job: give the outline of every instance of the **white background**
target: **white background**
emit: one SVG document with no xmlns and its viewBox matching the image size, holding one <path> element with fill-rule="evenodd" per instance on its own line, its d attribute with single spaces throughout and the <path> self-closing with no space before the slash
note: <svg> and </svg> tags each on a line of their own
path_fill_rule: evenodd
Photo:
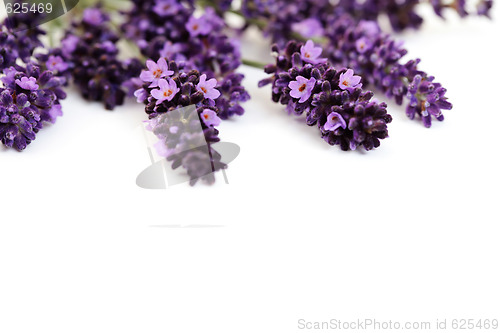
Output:
<svg viewBox="0 0 500 333">
<path fill-rule="evenodd" d="M 446 23 L 427 12 L 423 30 L 401 34 L 412 57 L 422 57 L 422 68 L 432 74 L 447 88 L 455 109 L 445 113 L 446 120 L 426 130 L 420 122 L 407 120 L 403 108 L 389 102 L 389 110 L 394 118 L 389 137 L 375 152 L 344 152 L 321 141 L 317 129 L 305 126 L 270 101 L 270 88 L 256 89 L 257 82 L 266 76 L 260 71 L 243 67 L 252 100 L 246 104 L 247 114 L 220 126 L 222 140 L 239 144 L 241 153 L 228 169 L 229 186 L 219 174 L 215 187 L 181 185 L 162 190 L 144 190 L 135 185 L 136 176 L 150 164 L 139 127 L 145 116 L 141 106 L 132 102 L 112 112 L 103 110 L 100 104 L 86 102 L 73 90 L 64 104 L 64 117 L 40 132 L 36 141 L 23 153 L 0 148 L 0 332 L 4 333 L 217 332 L 299 332 L 297 320 L 318 321 L 370 318 L 397 321 L 430 321 L 459 318 L 500 319 L 499 208 L 499 53 L 500 12 L 495 8 L 495 20 L 477 19 L 458 20 L 451 12 Z M 245 56 L 254 57 L 259 53 L 269 54 L 264 41 L 249 36 L 244 46 Z"/>
</svg>

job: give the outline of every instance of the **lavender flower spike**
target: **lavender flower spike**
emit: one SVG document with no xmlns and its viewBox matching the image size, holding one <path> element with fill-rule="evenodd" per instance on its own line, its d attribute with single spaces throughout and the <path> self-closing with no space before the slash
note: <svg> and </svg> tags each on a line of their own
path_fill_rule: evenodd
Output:
<svg viewBox="0 0 500 333">
<path fill-rule="evenodd" d="M 300 115 L 305 114 L 308 126 L 317 126 L 323 139 L 330 145 L 340 145 L 341 150 L 353 150 L 359 147 L 370 150 L 379 146 L 381 140 L 388 137 L 387 124 L 391 122 L 392 118 L 387 112 L 385 103 L 378 103 L 372 99 L 374 93 L 362 91 L 357 77 L 353 75 L 352 70 L 343 69 L 338 71 L 327 63 L 313 64 L 302 61 L 300 51 L 304 45 L 291 40 L 283 52 L 275 45 L 272 50 L 278 54 L 276 64 L 266 66 L 265 71 L 273 76 L 260 82 L 260 86 L 273 83 L 272 96 L 273 101 L 286 105 L 288 112 Z"/>
<path fill-rule="evenodd" d="M 221 122 L 219 115 L 220 111 L 216 106 L 216 102 L 213 98 L 217 98 L 221 94 L 214 88 L 218 83 L 212 79 L 207 81 L 205 74 L 201 75 L 197 70 L 185 70 L 185 63 L 179 64 L 173 61 L 167 61 L 168 68 L 173 72 L 171 78 L 158 80 L 159 88 L 153 89 L 148 81 L 144 81 L 142 87 L 135 92 L 138 102 L 146 104 L 145 110 L 151 120 L 149 128 L 161 140 L 156 146 L 161 154 L 172 164 L 172 168 L 175 169 L 182 166 L 189 176 L 191 185 L 193 185 L 200 179 L 211 185 L 215 180 L 213 172 L 223 169 L 227 167 L 221 160 L 221 156 L 211 145 L 219 141 L 218 132 L 216 128 Z M 180 112 L 189 106 L 194 106 L 193 112 Z M 206 88 L 206 92 L 202 88 Z"/>
</svg>

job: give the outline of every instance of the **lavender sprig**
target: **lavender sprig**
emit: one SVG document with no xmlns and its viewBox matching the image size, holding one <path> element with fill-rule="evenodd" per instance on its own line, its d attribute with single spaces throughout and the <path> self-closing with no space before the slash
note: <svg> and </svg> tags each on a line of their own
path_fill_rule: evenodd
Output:
<svg viewBox="0 0 500 333">
<path fill-rule="evenodd" d="M 275 45 L 272 50 L 278 54 L 276 64 L 266 66 L 265 71 L 273 76 L 260 82 L 259 87 L 272 83 L 272 100 L 287 106 L 288 112 L 300 115 L 305 113 L 307 124 L 311 126 L 317 126 L 321 133 L 322 138 L 331 145 L 340 145 L 341 150 L 353 150 L 361 146 L 366 150 L 370 150 L 379 146 L 382 139 L 388 137 L 387 124 L 391 122 L 392 118 L 387 112 L 385 103 L 378 103 L 372 99 L 373 93 L 369 91 L 363 91 L 360 84 L 361 78 L 354 75 L 351 69 L 336 70 L 323 59 L 319 57 L 321 53 L 321 48 L 315 47 L 310 40 L 306 45 L 291 41 L 283 52 Z"/>
<path fill-rule="evenodd" d="M 126 96 L 131 94 L 130 89 L 130 80 L 139 75 L 142 65 L 140 61 L 134 58 L 124 61 L 118 59 L 118 50 L 117 43 L 120 38 L 113 30 L 110 24 L 110 16 L 98 7 L 85 9 L 82 19 L 74 19 L 71 26 L 67 31 L 60 50 L 54 50 L 51 55 L 62 57 L 71 64 L 70 75 L 75 83 L 81 91 L 83 97 L 90 100 L 103 102 L 106 109 L 111 110 L 117 106 L 123 104 Z"/>
<path fill-rule="evenodd" d="M 238 40 L 229 37 L 224 20 L 211 8 L 207 8 L 202 16 L 195 15 L 192 1 L 152 0 L 143 1 L 135 0 L 133 8 L 126 14 L 127 24 L 123 25 L 123 29 L 127 38 L 137 43 L 143 55 L 152 59 L 163 57 L 183 63 L 185 70 L 194 69 L 206 74 L 208 78 L 215 78 L 218 83 L 217 89 L 223 94 L 217 100 L 217 106 L 220 111 L 219 116 L 223 119 L 227 119 L 235 115 L 242 115 L 244 110 L 241 104 L 251 98 L 242 84 L 244 76 L 235 72 L 241 63 L 241 57 Z"/>
<path fill-rule="evenodd" d="M 424 4 L 431 5 L 438 16 L 444 19 L 444 10 L 453 10 L 461 17 L 466 17 L 470 15 L 476 15 L 490 17 L 490 11 L 493 4 L 493 0 L 478 0 L 480 1 L 454 0 L 450 1 L 446 0 L 367 0 L 363 2 L 348 0 L 340 0 L 337 6 L 340 10 L 351 15 L 359 20 L 377 20 L 380 16 L 385 15 L 388 17 L 392 27 L 396 31 L 401 31 L 408 28 L 418 29 L 425 20 L 418 14 L 418 8 Z M 470 7 L 472 11 L 468 10 Z"/>
<path fill-rule="evenodd" d="M 362 21 L 358 23 L 348 15 L 343 15 L 339 17 L 331 17 L 325 29 L 325 34 L 329 41 L 327 52 L 329 59 L 334 65 L 351 67 L 364 78 L 364 82 L 380 89 L 389 97 L 394 99 L 401 106 L 405 98 L 409 101 L 405 110 L 410 119 L 414 119 L 416 115 L 420 117 L 426 127 L 431 127 L 432 117 L 440 121 L 445 120 L 441 110 L 449 110 L 453 107 L 445 95 L 446 89 L 439 83 L 435 82 L 433 77 L 418 69 L 420 59 L 412 60 L 402 64 L 401 59 L 408 51 L 387 34 L 383 33 L 376 22 L 370 21 Z"/>
<path fill-rule="evenodd" d="M 7 147 L 12 147 L 20 151 L 24 150 L 36 137 L 36 133 L 43 128 L 44 123 L 55 123 L 57 117 L 62 115 L 62 108 L 60 104 L 60 100 L 65 99 L 66 95 L 62 88 L 65 82 L 64 77 L 55 76 L 52 71 L 47 70 L 43 70 L 37 65 L 33 63 L 28 63 L 25 67 L 21 66 L 11 67 L 4 71 L 5 75 L 2 79 L 3 87 L 0 87 L 0 138 L 2 143 Z"/>
<path fill-rule="evenodd" d="M 220 141 L 216 127 L 220 124 L 221 120 L 218 116 L 220 112 L 215 101 L 221 96 L 220 92 L 216 89 L 217 83 L 215 79 L 207 79 L 207 75 L 195 70 L 185 70 L 184 64 L 178 64 L 174 61 L 169 61 L 162 57 L 158 62 L 148 61 L 148 70 L 142 72 L 141 77 L 144 83 L 142 87 L 136 91 L 137 101 L 146 105 L 145 110 L 151 120 L 148 127 L 160 140 L 156 147 L 159 153 L 172 163 L 172 169 L 182 166 L 190 176 L 190 184 L 193 185 L 200 179 L 211 185 L 215 180 L 213 172 L 218 171 L 227 167 L 221 160 L 221 155 L 212 148 L 212 144 Z M 174 111 L 192 105 L 196 108 L 195 112 L 182 114 Z M 202 134 L 197 131 L 201 123 Z"/>
<path fill-rule="evenodd" d="M 37 133 L 43 128 L 46 123 L 55 123 L 57 118 L 62 115 L 62 109 L 60 101 L 67 97 L 62 87 L 66 84 L 66 78 L 57 70 L 67 65 L 62 61 L 57 69 L 48 60 L 33 54 L 36 47 L 43 46 L 39 38 L 45 33 L 41 28 L 24 29 L 37 22 L 40 17 L 34 17 L 24 14 L 19 14 L 5 20 L 0 26 L 0 71 L 1 76 L 0 95 L 0 140 L 7 148 L 14 148 L 22 152 L 36 137 Z"/>
</svg>

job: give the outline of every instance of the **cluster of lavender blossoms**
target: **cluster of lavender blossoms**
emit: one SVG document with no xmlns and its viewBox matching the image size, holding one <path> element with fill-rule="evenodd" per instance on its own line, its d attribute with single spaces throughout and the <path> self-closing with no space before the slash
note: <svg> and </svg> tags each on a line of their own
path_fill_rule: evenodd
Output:
<svg viewBox="0 0 500 333">
<path fill-rule="evenodd" d="M 402 43 L 396 41 L 388 33 L 383 33 L 375 19 L 384 12 L 391 17 L 395 15 L 395 10 L 411 13 L 420 1 L 383 1 L 341 1 L 334 5 L 322 0 L 306 0 L 299 5 L 282 0 L 264 1 L 248 0 L 243 2 L 243 13 L 249 18 L 249 22 L 267 22 L 260 27 L 282 48 L 288 40 L 312 38 L 320 40 L 325 50 L 325 55 L 333 66 L 351 68 L 362 77 L 363 83 L 382 90 L 388 98 L 393 98 L 400 106 L 406 99 L 406 113 L 412 120 L 418 116 L 426 127 L 430 127 L 433 118 L 442 121 L 444 118 L 442 110 L 449 110 L 453 107 L 445 95 L 446 91 L 441 84 L 434 81 L 434 77 L 418 69 L 419 59 L 403 62 L 402 58 L 408 51 L 402 47 Z M 480 15 L 488 15 L 491 2 L 482 1 L 479 8 L 489 8 L 479 10 Z M 440 14 L 446 6 L 441 1 L 431 1 L 435 8 Z M 397 24 L 395 18 L 391 20 L 395 29 L 399 30 L 407 26 L 418 27 L 416 23 L 407 25 Z M 456 6 L 450 8 L 461 8 L 465 6 L 466 1 L 458 1 Z"/>
<path fill-rule="evenodd" d="M 388 17 L 392 27 L 396 31 L 400 31 L 408 28 L 412 28 L 416 29 L 420 27 L 424 20 L 418 13 L 418 9 L 421 5 L 426 3 L 431 5 L 438 16 L 444 19 L 444 10 L 455 10 L 462 18 L 473 14 L 488 17 L 493 4 L 493 0 L 480 0 L 476 1 L 458 0 L 367 0 L 363 1 L 349 0 L 340 0 L 336 7 L 344 11 L 361 20 L 377 20 L 382 14 Z"/>
<path fill-rule="evenodd" d="M 106 109 L 111 110 L 124 103 L 125 97 L 132 96 L 134 90 L 133 79 L 139 76 L 143 65 L 138 59 L 134 58 L 123 61 L 118 58 L 119 52 L 117 44 L 121 37 L 112 29 L 109 16 L 101 7 L 92 7 L 84 10 L 82 18 L 73 20 L 71 26 L 67 31 L 59 49 L 53 49 L 50 55 L 58 61 L 64 61 L 70 64 L 65 74 L 72 78 L 73 82 L 80 90 L 84 98 L 93 101 L 102 101 Z"/>
<path fill-rule="evenodd" d="M 67 98 L 63 88 L 66 83 L 66 78 L 49 62 L 37 60 L 34 52 L 35 48 L 43 45 L 39 38 L 44 32 L 39 28 L 28 30 L 24 29 L 32 19 L 26 15 L 19 15 L 6 20 L 1 25 L 0 50 L 0 68 L 1 72 L 0 99 L 0 140 L 7 148 L 14 148 L 22 152 L 36 137 L 37 133 L 43 128 L 46 123 L 55 123 L 58 116 L 63 115 L 60 100 Z M 58 65 L 63 67 L 68 65 L 62 62 Z"/>
<path fill-rule="evenodd" d="M 265 69 L 266 73 L 273 74 L 271 78 L 266 79 L 260 82 L 260 87 L 272 82 L 272 95 L 273 101 L 286 105 L 288 112 L 300 115 L 305 113 L 307 124 L 318 127 L 324 140 L 331 145 L 340 145 L 341 150 L 354 150 L 360 146 L 367 150 L 380 146 L 380 141 L 388 136 L 387 124 L 391 122 L 393 118 L 386 112 L 386 103 L 379 103 L 372 99 L 374 93 L 362 90 L 361 77 L 354 75 L 352 69 L 335 70 L 324 58 L 320 58 L 323 50 L 310 41 L 304 44 L 290 41 L 285 50 L 281 52 L 277 45 L 273 46 L 273 51 L 277 53 L 277 60 L 275 65 L 268 65 Z"/>
<path fill-rule="evenodd" d="M 193 1 L 175 0 L 133 0 L 133 7 L 126 15 L 127 23 L 122 26 L 126 37 L 136 43 L 145 57 L 152 59 L 163 57 L 183 65 L 184 70 L 194 69 L 207 75 L 207 79 L 215 79 L 218 83 L 216 88 L 222 94 L 216 101 L 220 119 L 228 119 L 235 115 L 242 115 L 244 110 L 241 104 L 251 98 L 242 85 L 243 75 L 236 72 L 241 63 L 241 58 L 239 42 L 236 38 L 231 38 L 228 30 L 224 21 L 212 8 L 208 7 L 201 16 L 196 15 Z M 228 8 L 227 2 L 222 8 Z"/>
<path fill-rule="evenodd" d="M 226 168 L 225 164 L 221 162 L 221 155 L 212 148 L 212 144 L 220 141 L 219 132 L 216 128 L 221 122 L 219 115 L 220 111 L 216 105 L 216 100 L 221 96 L 216 79 L 207 79 L 207 75 L 193 69 L 185 69 L 184 63 L 178 64 L 174 61 L 169 61 L 162 57 L 156 62 L 151 60 L 147 61 L 148 70 L 144 70 L 140 76 L 144 86 L 135 92 L 137 101 L 146 105 L 145 109 L 150 119 L 148 127 L 160 140 L 156 145 L 157 152 L 171 162 L 173 169 L 183 166 L 190 178 L 190 184 L 194 185 L 200 179 L 209 185 L 215 181 L 214 172 Z M 195 112 L 177 112 L 178 109 L 194 106 Z"/>
<path fill-rule="evenodd" d="M 73 17 L 63 36 L 60 47 L 38 51 L 43 45 L 40 38 L 46 33 L 38 27 L 43 17 L 30 12 L 14 14 L 0 25 L 0 140 L 5 146 L 23 150 L 32 142 L 45 123 L 54 123 L 62 113 L 60 101 L 66 97 L 63 87 L 72 82 L 87 100 L 101 101 L 109 111 L 124 103 L 126 97 L 134 97 L 143 104 L 149 118 L 148 127 L 159 139 L 156 147 L 159 154 L 171 162 L 173 169 L 184 167 L 193 186 L 199 179 L 211 185 L 215 180 L 214 172 L 227 167 L 213 145 L 220 141 L 218 127 L 222 120 L 245 113 L 241 104 L 251 98 L 242 84 L 244 76 L 237 71 L 242 62 L 238 37 L 248 27 L 254 25 L 272 40 L 277 62 L 263 68 L 270 77 L 261 81 L 258 86 L 272 85 L 272 101 L 285 105 L 290 114 L 305 115 L 307 124 L 318 128 L 323 139 L 331 145 L 339 145 L 342 150 L 375 149 L 388 135 L 387 125 L 392 121 L 386 105 L 375 100 L 371 91 L 362 90 L 367 86 L 377 88 L 401 105 L 405 104 L 408 117 L 420 119 L 426 127 L 430 127 L 433 119 L 443 121 L 443 111 L 453 108 L 446 96 L 446 89 L 431 76 L 419 69 L 420 59 L 402 61 L 408 50 L 379 27 L 378 21 L 383 16 L 387 17 L 394 31 L 420 27 L 424 20 L 418 13 L 420 5 L 428 4 L 438 16 L 444 18 L 447 10 L 457 12 L 459 16 L 478 15 L 489 17 L 493 0 L 254 0 L 130 0 L 131 9 L 110 14 L 111 2 L 91 0 L 83 11 L 72 10 Z M 119 49 L 119 41 L 130 41 L 138 56 L 148 59 L 145 63 L 138 58 L 122 59 Z M 227 11 L 239 14 L 246 22 L 241 29 L 230 28 L 223 18 Z"/>
<path fill-rule="evenodd" d="M 348 15 L 343 15 L 332 20 L 325 30 L 325 35 L 329 41 L 327 53 L 332 64 L 339 66 L 347 66 L 353 69 L 363 77 L 365 83 L 376 87 L 384 92 L 388 98 L 393 98 L 400 106 L 407 98 L 406 113 L 410 119 L 414 119 L 417 114 L 426 127 L 431 127 L 432 117 L 440 121 L 445 120 L 441 110 L 449 110 L 453 107 L 445 95 L 446 89 L 439 83 L 435 82 L 433 77 L 418 69 L 419 59 L 402 62 L 403 56 L 407 54 L 407 50 L 402 48 L 402 44 L 397 42 L 387 34 L 383 33 L 374 21 L 361 21 L 357 23 Z"/>
</svg>

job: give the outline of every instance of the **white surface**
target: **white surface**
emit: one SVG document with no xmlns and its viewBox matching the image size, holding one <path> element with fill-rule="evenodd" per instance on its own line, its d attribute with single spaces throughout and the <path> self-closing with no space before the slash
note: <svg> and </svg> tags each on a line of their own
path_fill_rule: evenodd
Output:
<svg viewBox="0 0 500 333">
<path fill-rule="evenodd" d="M 225 185 L 220 174 L 214 187 L 180 185 L 162 191 L 146 190 L 136 187 L 135 178 L 150 162 L 138 126 L 145 117 L 141 106 L 132 102 L 113 112 L 103 110 L 99 104 L 85 102 L 73 91 L 64 103 L 64 118 L 40 132 L 36 141 L 23 153 L 0 150 L 0 332 L 4 333 L 217 332 L 299 332 L 297 321 L 349 320 L 368 317 L 380 320 L 434 322 L 438 319 L 473 318 L 500 319 L 499 220 L 498 132 L 500 122 L 498 94 L 498 52 L 499 14 L 496 21 L 473 19 L 462 21 L 451 16 L 447 23 L 431 17 L 420 32 L 407 32 L 403 37 L 412 57 L 422 57 L 422 66 L 447 88 L 455 108 L 429 130 L 405 117 L 403 108 L 390 103 L 390 112 L 394 118 L 388 139 L 376 151 L 345 153 L 322 142 L 316 128 L 310 128 L 285 114 L 283 107 L 270 103 L 270 88 L 256 89 L 257 81 L 265 76 L 259 71 L 244 67 L 246 84 L 253 98 L 246 106 L 247 115 L 221 125 L 221 139 L 239 144 L 242 153 L 228 168 L 229 185 Z M 267 53 L 261 42 L 254 41 L 244 49 Z M 175 228 L 200 224 L 203 228 Z"/>
</svg>

